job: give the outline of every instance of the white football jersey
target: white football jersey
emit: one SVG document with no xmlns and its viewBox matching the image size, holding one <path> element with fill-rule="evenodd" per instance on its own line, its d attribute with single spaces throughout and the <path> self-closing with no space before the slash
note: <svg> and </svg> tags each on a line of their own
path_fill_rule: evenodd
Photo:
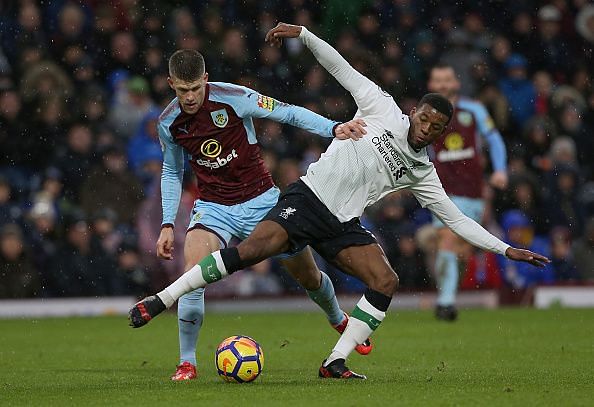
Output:
<svg viewBox="0 0 594 407">
<path fill-rule="evenodd" d="M 433 164 L 429 160 L 425 148 L 417 152 L 411 148 L 407 141 L 409 122 L 408 116 L 404 115 L 391 96 L 385 93 L 376 85 L 369 81 L 365 88 L 361 87 L 361 93 L 357 99 L 359 108 L 355 117 L 365 118 L 367 134 L 359 140 L 334 140 L 326 151 L 317 162 L 311 164 L 302 179 L 340 221 L 345 222 L 352 218 L 361 216 L 365 208 L 392 192 L 407 188 L 411 190 L 423 207 L 447 198 Z"/>
<path fill-rule="evenodd" d="M 342 56 L 328 44 L 302 26 L 300 38 L 324 68 L 337 79 L 340 84 L 352 94 L 358 108 L 355 118 L 361 118 L 365 121 L 367 134 L 358 140 L 334 140 L 317 162 L 311 164 L 301 179 L 342 223 L 362 215 L 365 208 L 392 192 L 409 188 L 423 207 L 427 207 L 449 227 L 464 238 L 481 248 L 503 254 L 509 246 L 490 234 L 475 222 L 463 215 L 449 199 L 442 186 L 436 171 L 428 156 L 425 148 L 417 152 L 408 144 L 409 117 L 403 113 L 391 96 L 385 92 L 376 84 L 352 68 Z"/>
</svg>

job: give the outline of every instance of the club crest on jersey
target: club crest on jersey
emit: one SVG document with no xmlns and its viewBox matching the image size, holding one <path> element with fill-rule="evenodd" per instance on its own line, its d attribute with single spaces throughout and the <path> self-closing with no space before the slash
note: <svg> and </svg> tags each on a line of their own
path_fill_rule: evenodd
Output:
<svg viewBox="0 0 594 407">
<path fill-rule="evenodd" d="M 214 111 L 210 113 L 214 124 L 218 127 L 220 128 L 224 128 L 227 124 L 229 120 L 229 118 L 226 109 L 219 109 L 221 110 Z"/>
<path fill-rule="evenodd" d="M 294 214 L 296 211 L 296 209 L 291 207 L 286 207 L 288 208 L 284 208 L 279 215 L 281 217 L 284 219 L 288 219 L 289 216 Z"/>
<path fill-rule="evenodd" d="M 257 103 L 259 108 L 265 109 L 271 112 L 274 110 L 275 106 L 275 99 L 272 98 L 267 96 L 262 95 L 258 95 Z"/>
<path fill-rule="evenodd" d="M 203 217 L 203 213 L 199 212 L 196 212 L 192 217 L 192 222 L 197 222 Z"/>
<path fill-rule="evenodd" d="M 462 126 L 467 127 L 471 125 L 472 123 L 472 116 L 469 112 L 461 111 L 459 112 L 458 112 L 456 116 L 458 121 Z"/>
<path fill-rule="evenodd" d="M 462 137 L 459 133 L 455 132 L 454 132 L 447 135 L 444 141 L 444 144 L 447 150 L 461 150 L 464 146 L 464 141 Z"/>
</svg>

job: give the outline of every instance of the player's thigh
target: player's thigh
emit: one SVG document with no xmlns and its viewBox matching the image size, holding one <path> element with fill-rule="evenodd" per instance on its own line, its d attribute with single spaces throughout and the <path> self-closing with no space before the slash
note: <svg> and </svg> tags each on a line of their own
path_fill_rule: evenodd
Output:
<svg viewBox="0 0 594 407">
<path fill-rule="evenodd" d="M 334 259 L 334 263 L 343 271 L 358 278 L 362 281 L 369 287 L 386 295 L 390 296 L 394 293 L 398 286 L 398 278 L 395 272 L 390 265 L 382 248 L 376 243 L 364 245 L 347 247 L 339 252 Z"/>
<path fill-rule="evenodd" d="M 189 231 L 186 235 L 184 247 L 185 270 L 187 270 L 199 262 L 209 254 L 222 248 L 220 238 L 214 233 L 204 229 L 196 228 Z"/>
<path fill-rule="evenodd" d="M 287 231 L 276 222 L 269 220 L 264 220 L 258 224 L 250 235 L 237 246 L 243 267 L 246 267 L 258 263 L 263 260 L 276 255 L 280 254 L 289 250 L 289 243 Z"/>
<path fill-rule="evenodd" d="M 253 231 L 259 222 L 263 220 L 269 212 L 278 202 L 280 192 L 277 187 L 273 187 L 258 196 L 246 202 L 239 205 L 241 210 L 238 214 L 238 223 L 242 224 L 237 237 L 242 240 L 246 239 Z"/>
<path fill-rule="evenodd" d="M 305 288 L 308 290 L 315 290 L 320 287 L 321 275 L 313 256 L 311 249 L 307 246 L 300 252 L 290 257 L 286 257 L 280 260 L 285 267 L 288 273 Z"/>
</svg>

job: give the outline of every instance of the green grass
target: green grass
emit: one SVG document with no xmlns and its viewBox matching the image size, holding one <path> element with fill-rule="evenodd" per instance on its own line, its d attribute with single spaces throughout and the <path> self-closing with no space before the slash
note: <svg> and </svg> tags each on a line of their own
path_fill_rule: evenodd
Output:
<svg viewBox="0 0 594 407">
<path fill-rule="evenodd" d="M 462 311 L 460 321 L 453 324 L 437 323 L 429 312 L 392 312 L 375 334 L 375 349 L 368 357 L 352 355 L 349 366 L 368 375 L 369 381 L 353 382 L 321 380 L 317 378 L 317 368 L 337 339 L 320 314 L 208 314 L 201 335 L 199 350 L 199 380 L 183 383 L 172 383 L 168 378 L 177 362 L 177 329 L 174 315 L 164 315 L 140 330 L 130 330 L 124 317 L 23 320 L 0 320 L 0 405 L 151 405 L 167 403 L 171 405 L 237 406 L 266 405 L 300 406 L 333 405 L 347 406 L 412 405 L 565 405 L 594 405 L 594 310 L 553 309 L 544 311 L 522 309 L 490 311 Z M 215 348 L 219 341 L 233 334 L 245 334 L 254 337 L 263 347 L 266 359 L 263 373 L 254 383 L 241 385 L 224 383 L 216 374 L 213 361 Z"/>
</svg>

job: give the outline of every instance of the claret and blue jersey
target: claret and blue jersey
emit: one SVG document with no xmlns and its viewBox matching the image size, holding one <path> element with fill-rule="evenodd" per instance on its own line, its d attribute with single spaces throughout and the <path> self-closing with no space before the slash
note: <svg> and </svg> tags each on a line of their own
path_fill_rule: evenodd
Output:
<svg viewBox="0 0 594 407">
<path fill-rule="evenodd" d="M 483 141 L 487 142 L 493 169 L 497 171 L 506 171 L 506 152 L 504 143 L 485 107 L 480 102 L 462 97 L 456 102 L 454 114 L 443 136 L 432 144 L 433 155 L 432 159 L 444 188 L 449 195 L 478 199 L 482 197 L 483 177 L 483 165 L 481 152 Z"/>
<path fill-rule="evenodd" d="M 266 118 L 298 127 L 324 137 L 333 137 L 333 127 L 338 124 L 304 108 L 284 103 L 245 87 L 226 83 L 212 82 L 207 84 L 203 104 L 197 113 L 190 115 L 182 111 L 176 97 L 159 116 L 158 131 L 164 155 L 162 180 L 163 223 L 173 223 L 179 202 L 184 165 L 184 151 L 198 180 L 199 200 L 226 205 L 234 205 L 248 201 L 264 193 L 274 185 L 270 174 L 265 167 L 258 144 L 252 118 Z"/>
</svg>

